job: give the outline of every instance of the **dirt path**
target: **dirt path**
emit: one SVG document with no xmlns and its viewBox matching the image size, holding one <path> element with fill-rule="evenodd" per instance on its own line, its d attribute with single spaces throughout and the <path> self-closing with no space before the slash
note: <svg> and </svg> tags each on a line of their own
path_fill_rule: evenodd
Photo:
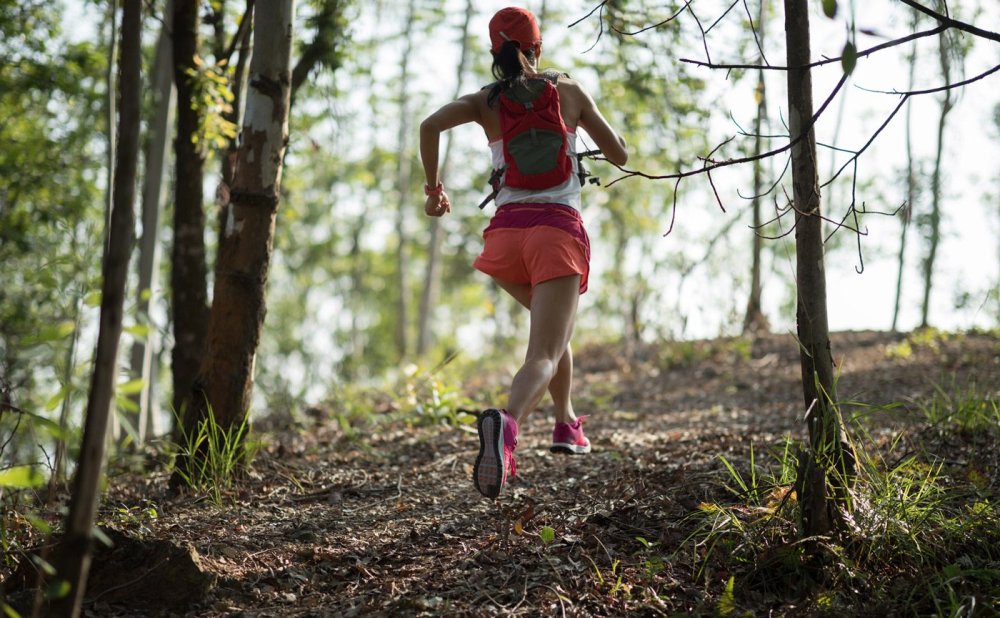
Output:
<svg viewBox="0 0 1000 618">
<path fill-rule="evenodd" d="M 802 431 L 798 357 L 792 338 L 777 336 L 747 342 L 719 341 L 640 350 L 631 361 L 620 357 L 621 350 L 591 349 L 577 354 L 577 413 L 592 415 L 586 427 L 595 449 L 589 456 L 554 455 L 547 451 L 552 421 L 538 413 L 524 426 L 518 452 L 518 475 L 496 503 L 481 498 L 469 480 L 478 439 L 470 428 L 381 426 L 368 435 L 351 436 L 329 422 L 287 433 L 261 457 L 254 479 L 227 508 L 163 494 L 164 478 L 148 479 L 143 486 L 114 478 L 108 508 L 155 504 L 160 517 L 142 523 L 147 536 L 193 545 L 204 569 L 217 578 L 205 601 L 185 615 L 300 616 L 405 615 L 648 615 L 686 613 L 713 614 L 727 572 L 701 573 L 690 536 L 696 525 L 689 516 L 701 501 L 734 501 L 720 484 L 725 477 L 719 455 L 746 467 L 751 440 L 760 463 L 769 447 L 780 447 L 787 433 L 797 438 Z M 834 352 L 841 369 L 839 397 L 875 405 L 901 403 L 892 413 L 872 413 L 873 428 L 915 424 L 914 402 L 930 397 L 937 383 L 948 388 L 975 380 L 981 391 L 1000 395 L 1000 340 L 983 334 L 935 340 L 904 349 L 902 336 L 866 332 L 835 335 Z M 105 600 L 90 606 L 95 615 L 132 615 Z M 986 470 L 995 489 L 998 473 L 995 453 Z M 796 614 L 793 604 L 778 612 Z"/>
</svg>

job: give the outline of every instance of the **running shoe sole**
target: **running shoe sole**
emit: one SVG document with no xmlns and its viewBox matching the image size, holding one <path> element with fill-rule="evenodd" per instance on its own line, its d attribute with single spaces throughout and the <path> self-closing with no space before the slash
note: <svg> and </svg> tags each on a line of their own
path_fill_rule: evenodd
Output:
<svg viewBox="0 0 1000 618">
<path fill-rule="evenodd" d="M 498 498 L 503 482 L 504 465 L 503 452 L 503 428 L 500 410 L 490 409 L 480 414 L 477 420 L 477 426 L 480 443 L 480 450 L 475 462 L 473 478 L 476 489 L 487 498 Z"/>
<path fill-rule="evenodd" d="M 553 443 L 550 448 L 550 451 L 554 453 L 583 454 L 589 453 L 591 450 L 591 446 L 589 442 L 586 445 L 582 446 L 576 444 L 564 443 Z"/>
</svg>

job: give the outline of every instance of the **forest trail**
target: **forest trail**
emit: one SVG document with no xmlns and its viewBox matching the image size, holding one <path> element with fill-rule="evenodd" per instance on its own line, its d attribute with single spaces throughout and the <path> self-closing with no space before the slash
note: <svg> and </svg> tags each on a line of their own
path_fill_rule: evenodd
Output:
<svg viewBox="0 0 1000 618">
<path fill-rule="evenodd" d="M 720 454 L 746 473 L 752 442 L 758 467 L 771 463 L 771 451 L 783 448 L 786 434 L 803 435 L 798 353 L 792 336 L 648 346 L 626 359 L 620 349 L 590 348 L 577 353 L 576 412 L 590 415 L 586 427 L 594 452 L 579 457 L 548 452 L 552 419 L 545 408 L 524 425 L 517 454 L 518 474 L 495 503 L 478 495 L 469 479 L 478 443 L 473 424 L 464 428 L 389 423 L 351 432 L 318 413 L 315 425 L 282 432 L 260 454 L 252 479 L 220 509 L 209 501 L 166 495 L 164 476 L 140 479 L 125 475 L 113 477 L 100 521 L 115 523 L 114 509 L 156 506 L 157 519 L 118 523 L 127 533 L 192 545 L 214 582 L 203 602 L 182 615 L 213 616 L 488 615 L 602 615 L 713 614 L 728 572 L 703 571 L 689 538 L 698 526 L 691 514 L 703 502 L 735 503 L 723 485 L 727 475 Z M 876 441 L 908 425 L 919 427 L 913 403 L 931 398 L 936 388 L 961 389 L 971 382 L 995 397 L 1000 390 L 1000 340 L 990 335 L 937 336 L 922 344 L 886 332 L 835 333 L 832 348 L 840 369 L 839 398 L 873 405 L 900 404 L 895 410 L 871 414 L 866 426 Z M 977 451 L 974 444 L 958 445 L 996 487 L 1000 471 L 995 447 Z M 95 615 L 133 615 L 139 597 L 119 598 L 111 595 L 88 606 Z M 772 607 L 776 601 L 765 592 L 741 591 L 743 606 Z"/>
</svg>

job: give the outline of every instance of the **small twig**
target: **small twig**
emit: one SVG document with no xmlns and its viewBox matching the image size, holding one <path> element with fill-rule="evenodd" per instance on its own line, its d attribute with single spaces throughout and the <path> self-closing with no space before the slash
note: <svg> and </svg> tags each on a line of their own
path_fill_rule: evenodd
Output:
<svg viewBox="0 0 1000 618">
<path fill-rule="evenodd" d="M 630 170 L 620 166 L 615 167 L 626 173 L 607 184 L 609 187 L 622 180 L 636 176 L 653 180 L 678 179 L 696 175 L 724 167 L 765 159 L 789 150 L 805 138 L 820 117 L 846 82 L 848 75 L 844 74 L 812 117 L 803 127 L 799 135 L 791 139 L 789 143 L 778 148 L 759 154 L 716 162 L 697 169 L 671 174 L 658 175 L 650 174 L 636 170 Z"/>
<path fill-rule="evenodd" d="M 682 7 L 669 17 L 655 24 L 650 25 L 633 32 L 627 32 L 611 25 L 611 29 L 617 33 L 624 36 L 634 36 L 640 34 L 649 30 L 658 28 L 674 20 L 682 13 L 686 10 L 693 0 L 687 0 Z"/>
<path fill-rule="evenodd" d="M 543 586 L 553 591 L 555 594 L 559 602 L 561 611 L 561 617 L 565 618 L 566 612 L 564 602 L 562 596 L 557 589 L 553 587 L 543 583 Z"/>
<path fill-rule="evenodd" d="M 754 23 L 753 16 L 745 0 L 744 0 L 743 5 L 745 11 L 749 22 L 756 46 L 765 65 L 769 65 L 766 59 L 763 48 L 758 37 L 757 27 Z"/>
<path fill-rule="evenodd" d="M 962 81 L 947 84 L 933 88 L 919 90 L 905 91 L 886 91 L 864 88 L 859 86 L 858 88 L 863 91 L 876 94 L 899 95 L 906 97 L 917 95 L 931 94 L 950 90 L 970 84 L 983 79 L 1000 70 L 1000 65 L 996 65 L 980 74 Z"/>
<path fill-rule="evenodd" d="M 526 574 L 523 589 L 522 596 L 518 603 L 513 606 L 510 610 L 511 613 L 515 612 L 525 601 L 527 597 L 528 583 L 528 577 Z"/>
<path fill-rule="evenodd" d="M 599 5 L 595 7 L 588 13 L 583 17 L 572 23 L 567 26 L 567 28 L 571 28 L 577 25 L 592 16 L 594 12 L 595 12 L 603 8 L 607 4 L 608 0 L 603 0 Z"/>
<path fill-rule="evenodd" d="M 945 26 L 958 29 L 980 37 L 1000 42 L 1000 34 L 993 32 L 981 29 L 972 25 L 953 19 L 947 15 L 943 15 L 921 5 L 913 0 L 901 0 L 902 3 L 933 18 Z"/>
<path fill-rule="evenodd" d="M 707 68 L 731 70 L 736 69 L 756 69 L 780 71 L 788 71 L 791 67 L 784 65 L 769 65 L 734 63 L 715 63 L 683 58 L 678 61 Z M 857 57 L 862 58 L 884 49 L 900 45 L 920 38 L 937 35 L 947 30 L 947 26 L 939 26 L 933 29 L 908 35 L 858 52 Z M 838 56 L 826 58 L 794 69 L 815 68 L 841 62 L 843 57 Z"/>
</svg>

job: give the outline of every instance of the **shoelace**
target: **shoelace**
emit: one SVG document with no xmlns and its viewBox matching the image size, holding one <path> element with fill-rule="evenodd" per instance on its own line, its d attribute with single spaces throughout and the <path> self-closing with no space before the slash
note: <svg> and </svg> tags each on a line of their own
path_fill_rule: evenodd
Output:
<svg viewBox="0 0 1000 618">
<path fill-rule="evenodd" d="M 513 448 L 509 447 L 505 445 L 504 450 L 505 459 L 509 462 L 509 467 L 508 477 L 515 477 L 517 472 L 516 463 L 515 459 L 513 455 Z"/>
</svg>

